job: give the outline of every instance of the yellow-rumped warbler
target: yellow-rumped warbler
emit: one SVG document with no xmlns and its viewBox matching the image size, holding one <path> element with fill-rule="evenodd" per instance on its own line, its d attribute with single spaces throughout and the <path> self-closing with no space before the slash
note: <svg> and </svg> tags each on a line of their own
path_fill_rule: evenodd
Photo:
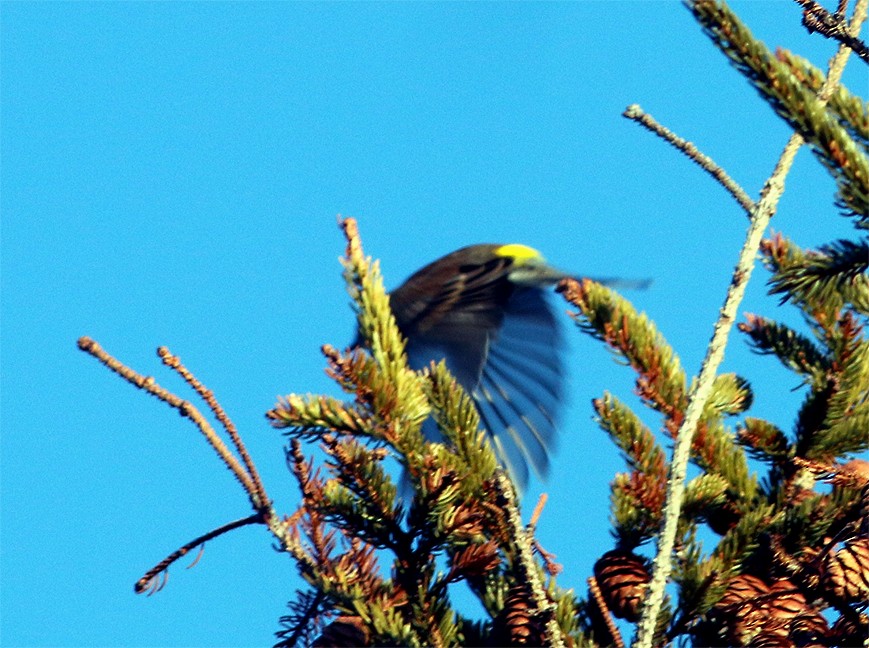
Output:
<svg viewBox="0 0 869 648">
<path fill-rule="evenodd" d="M 545 475 L 549 464 L 549 450 L 554 444 L 565 388 L 564 337 L 548 288 L 569 275 L 547 265 L 539 251 L 521 244 L 484 244 L 465 247 L 443 257 L 420 269 L 390 295 L 390 304 L 402 334 L 406 337 L 410 367 L 417 370 L 444 359 L 448 368 L 474 400 L 483 426 L 488 432 L 499 457 L 521 489 L 527 484 L 530 464 L 539 475 Z M 432 425 L 424 429 L 431 439 Z M 620 280 L 602 280 L 613 284 Z"/>
</svg>

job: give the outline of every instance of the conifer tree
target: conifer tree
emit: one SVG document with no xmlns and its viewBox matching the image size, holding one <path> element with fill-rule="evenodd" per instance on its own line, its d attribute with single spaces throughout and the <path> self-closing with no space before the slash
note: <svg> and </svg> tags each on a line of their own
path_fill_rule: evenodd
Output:
<svg viewBox="0 0 869 648">
<path fill-rule="evenodd" d="M 254 514 L 190 541 L 139 580 L 136 591 L 159 591 L 170 564 L 208 539 L 246 524 L 265 524 L 295 563 L 308 588 L 295 594 L 277 637 L 280 646 L 469 645 L 623 646 L 626 624 L 637 624 L 637 645 L 845 646 L 862 644 L 869 633 L 869 462 L 853 457 L 869 448 L 869 342 L 865 330 L 869 309 L 869 106 L 837 82 L 849 51 L 868 61 L 858 30 L 866 16 L 867 0 L 829 12 L 810 0 L 802 0 L 805 26 L 842 44 L 828 71 L 821 71 L 793 52 L 768 50 L 722 1 L 694 0 L 686 4 L 707 36 L 795 133 L 760 196 L 754 201 L 715 163 L 634 105 L 624 114 L 672 144 L 719 181 L 747 212 L 751 225 L 700 375 L 689 377 L 662 331 L 618 294 L 590 280 L 564 280 L 557 289 L 574 309 L 577 328 L 612 348 L 636 375 L 636 391 L 661 423 L 662 439 L 618 396 L 607 391 L 593 402 L 597 422 L 624 458 L 626 467 L 610 484 L 614 546 L 602 547 L 592 575 L 564 575 L 534 537 L 537 512 L 524 524 L 514 488 L 489 444 L 473 402 L 442 363 L 411 371 L 377 264 L 364 255 L 355 219 L 341 220 L 346 239 L 345 276 L 366 348 L 322 347 L 328 372 L 347 398 L 293 394 L 281 399 L 266 417 L 290 438 L 286 459 L 300 491 L 300 505 L 288 516 L 277 514 L 237 431 L 212 394 L 165 348 L 160 357 L 202 397 L 230 437 L 232 451 L 194 406 L 112 358 L 91 339 L 81 338 L 78 345 L 121 376 L 191 418 L 248 493 Z M 716 373 L 737 307 L 759 250 L 779 310 L 747 315 L 738 324 L 739 342 L 756 350 L 758 371 L 775 358 L 799 377 L 804 397 L 790 430 L 745 414 L 753 400 L 749 377 Z M 838 188 L 823 217 L 850 219 L 855 235 L 811 250 L 802 249 L 783 232 L 763 235 L 776 208 L 793 154 L 805 142 Z M 450 586 L 463 581 L 487 612 L 483 620 L 471 618 L 452 604 Z M 409 476 L 410 494 L 402 497 L 386 466 L 396 459 Z M 424 420 L 433 417 L 446 441 L 430 443 L 421 432 Z M 311 442 L 326 453 L 323 466 L 308 457 Z M 637 549 L 656 543 L 658 554 L 653 564 Z M 588 577 L 581 594 L 561 583 Z M 689 460 L 699 474 L 688 482 L 684 467 Z M 664 450 L 668 435 L 677 441 L 672 457 Z M 674 596 L 664 597 L 663 583 L 675 583 Z"/>
</svg>

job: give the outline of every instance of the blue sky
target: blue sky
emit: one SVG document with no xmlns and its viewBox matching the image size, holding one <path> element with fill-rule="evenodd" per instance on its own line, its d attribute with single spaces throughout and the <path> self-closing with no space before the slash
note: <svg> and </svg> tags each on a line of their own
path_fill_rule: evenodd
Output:
<svg viewBox="0 0 869 648">
<path fill-rule="evenodd" d="M 746 227 L 746 218 L 724 191 L 671 149 L 619 115 L 634 101 L 717 160 L 755 197 L 790 133 L 705 38 L 677 2 L 597 2 L 550 4 L 2 3 L 2 193 L 2 609 L 0 641 L 7 646 L 237 646 L 269 644 L 299 579 L 289 558 L 273 551 L 266 530 L 252 526 L 212 541 L 195 569 L 173 568 L 167 589 L 148 599 L 132 594 L 141 573 L 185 541 L 250 511 L 244 495 L 189 423 L 113 376 L 74 346 L 85 333 L 136 369 L 189 396 L 155 356 L 155 347 L 167 344 L 216 394 L 241 431 L 280 512 L 290 513 L 298 496 L 283 459 L 284 440 L 262 417 L 280 393 L 338 391 L 324 375 L 320 344 L 349 344 L 354 326 L 337 259 L 344 249 L 335 214 L 357 216 L 367 252 L 379 258 L 390 288 L 431 259 L 468 243 L 521 242 L 539 248 L 553 264 L 585 274 L 654 278 L 652 290 L 631 297 L 657 324 L 692 374 L 697 371 Z M 528 489 L 526 515 L 543 489 L 551 496 L 538 530 L 541 540 L 566 568 L 559 584 L 583 590 L 594 559 L 610 547 L 607 485 L 623 463 L 591 418 L 590 400 L 607 389 L 632 402 L 633 375 L 596 342 L 571 329 L 571 402 L 551 476 Z M 852 235 L 849 223 L 831 208 L 834 183 L 805 149 L 799 155 L 773 226 L 807 247 Z M 735 337 L 723 367 L 749 378 L 757 396 L 751 412 L 789 428 L 800 396 L 797 378 L 768 358 L 756 357 Z M 800 9 L 791 2 L 753 0 L 732 5 L 768 45 L 789 47 L 824 67 L 834 45 L 800 27 Z M 797 324 L 797 312 L 765 296 L 765 270 L 758 270 L 743 308 Z M 866 93 L 865 67 L 853 59 L 844 77 L 854 91 Z"/>
</svg>

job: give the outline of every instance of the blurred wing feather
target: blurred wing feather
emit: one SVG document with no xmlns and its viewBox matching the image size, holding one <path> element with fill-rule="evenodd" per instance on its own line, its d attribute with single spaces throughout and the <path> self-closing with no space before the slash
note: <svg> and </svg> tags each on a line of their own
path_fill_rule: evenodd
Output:
<svg viewBox="0 0 869 648">
<path fill-rule="evenodd" d="M 519 288 L 508 304 L 502 327 L 490 342 L 488 354 L 480 375 L 479 383 L 473 394 L 484 423 L 502 459 L 519 485 L 524 488 L 528 478 L 528 463 L 541 476 L 546 474 L 549 464 L 549 453 L 554 446 L 564 390 L 563 341 L 562 331 L 544 291 L 536 288 Z"/>
</svg>

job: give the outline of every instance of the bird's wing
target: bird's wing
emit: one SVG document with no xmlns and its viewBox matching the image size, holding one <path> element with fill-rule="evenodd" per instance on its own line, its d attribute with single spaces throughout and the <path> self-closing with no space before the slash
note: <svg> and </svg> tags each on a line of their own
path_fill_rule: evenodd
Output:
<svg viewBox="0 0 869 648">
<path fill-rule="evenodd" d="M 483 424 L 490 434 L 500 456 L 521 488 L 526 485 L 529 473 L 528 464 L 541 476 L 546 474 L 549 464 L 549 452 L 553 449 L 564 395 L 565 372 L 563 364 L 564 342 L 563 334 L 552 305 L 544 290 L 533 288 L 520 288 L 511 298 L 501 328 L 490 341 L 487 357 L 481 371 L 479 382 L 473 393 Z"/>
<path fill-rule="evenodd" d="M 435 276 L 436 268 L 427 267 L 413 276 L 391 295 L 391 304 L 401 330 L 408 339 L 407 350 L 411 367 L 420 370 L 431 361 L 443 358 L 456 379 L 474 398 L 483 425 L 489 432 L 500 458 L 521 488 L 527 484 L 530 464 L 537 474 L 545 475 L 549 464 L 549 452 L 553 446 L 564 388 L 563 334 L 545 289 L 538 286 L 522 286 L 503 279 L 515 266 L 509 257 L 495 257 L 483 262 L 451 267 L 443 278 Z M 428 294 L 432 285 L 442 286 L 435 294 Z"/>
</svg>

